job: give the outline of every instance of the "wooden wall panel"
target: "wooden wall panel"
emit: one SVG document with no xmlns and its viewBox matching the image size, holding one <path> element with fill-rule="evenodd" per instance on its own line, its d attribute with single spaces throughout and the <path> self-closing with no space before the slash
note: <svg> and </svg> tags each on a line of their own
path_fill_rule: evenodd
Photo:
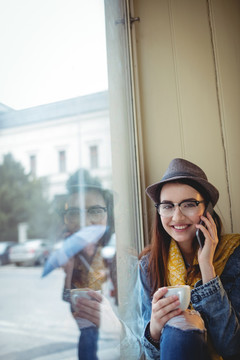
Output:
<svg viewBox="0 0 240 360">
<path fill-rule="evenodd" d="M 198 164 L 202 167 L 207 174 L 209 179 L 220 191 L 220 200 L 217 209 L 223 219 L 226 231 L 240 232 L 239 216 L 240 208 L 240 193 L 237 188 L 240 181 L 240 172 L 236 157 L 240 154 L 239 142 L 237 138 L 240 134 L 239 128 L 240 124 L 239 93 L 239 4 L 237 0 L 206 1 L 188 0 L 133 0 L 134 16 L 140 16 L 140 22 L 134 24 L 134 35 L 136 44 L 137 71 L 140 99 L 141 121 L 143 132 L 145 183 L 149 184 L 156 181 L 161 177 L 172 157 L 183 157 Z M 229 26 L 230 18 L 233 23 Z"/>
</svg>

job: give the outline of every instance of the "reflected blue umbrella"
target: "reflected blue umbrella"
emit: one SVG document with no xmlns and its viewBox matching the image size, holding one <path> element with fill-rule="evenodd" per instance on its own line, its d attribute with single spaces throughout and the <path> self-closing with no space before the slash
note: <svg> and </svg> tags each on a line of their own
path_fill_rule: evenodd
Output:
<svg viewBox="0 0 240 360">
<path fill-rule="evenodd" d="M 101 239 L 104 234 L 106 230 L 106 226 L 100 225 L 93 225 L 91 226 L 84 227 L 77 232 L 68 237 L 63 243 L 62 247 L 51 254 L 46 262 L 43 270 L 42 277 L 44 277 L 50 273 L 56 268 L 60 267 L 67 263 L 68 260 L 75 255 L 85 248 L 89 244 L 95 244 Z"/>
</svg>

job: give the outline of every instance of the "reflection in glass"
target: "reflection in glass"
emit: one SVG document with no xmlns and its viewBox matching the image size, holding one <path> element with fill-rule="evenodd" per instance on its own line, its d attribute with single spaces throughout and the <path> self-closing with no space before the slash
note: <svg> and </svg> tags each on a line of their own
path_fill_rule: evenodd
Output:
<svg viewBox="0 0 240 360">
<path fill-rule="evenodd" d="M 30 2 L 26 0 L 10 0 L 0 4 L 1 43 L 0 126 L 0 220 L 1 232 L 0 243 L 10 244 L 6 266 L 0 267 L 0 284 L 3 291 L 0 301 L 0 329 L 5 347 L 0 349 L 0 357 L 13 358 L 19 356 L 25 360 L 46 355 L 61 356 L 66 359 L 79 358 L 84 354 L 100 360 L 139 357 L 140 349 L 137 318 L 138 278 L 137 243 L 134 198 L 136 198 L 132 158 L 129 154 L 129 128 L 128 109 L 124 108 L 125 101 L 119 96 L 110 97 L 107 88 L 107 73 L 104 7 L 104 0 L 70 1 L 49 0 L 46 7 L 42 1 Z M 114 17 L 107 18 L 114 24 L 114 30 L 109 32 L 115 46 L 114 31 L 123 31 L 122 23 L 116 29 Z M 90 292 L 83 298 L 75 295 L 87 288 Z M 118 69 L 125 66 L 115 52 Z M 125 70 L 120 70 L 121 79 Z M 109 106 L 111 101 L 111 108 L 111 120 Z"/>
<path fill-rule="evenodd" d="M 65 279 L 63 295 L 63 299 L 70 303 L 71 312 L 76 321 L 80 331 L 78 350 L 79 358 L 84 358 L 97 359 L 98 344 L 100 320 L 100 311 L 97 303 L 102 301 L 101 293 L 103 293 L 103 286 L 116 286 L 116 279 L 110 279 L 113 273 L 112 268 L 115 264 L 115 254 L 110 258 L 105 259 L 103 255 L 103 249 L 108 246 L 114 231 L 113 214 L 113 198 L 112 193 L 108 190 L 103 189 L 99 181 L 93 178 L 85 171 L 80 170 L 77 174 L 77 177 L 73 175 L 73 180 L 77 178 L 78 182 L 73 182 L 71 178 L 68 183 L 68 188 L 70 193 L 64 206 L 63 216 L 65 225 L 63 237 L 68 237 L 78 232 L 82 228 L 92 226 L 94 231 L 94 226 L 101 225 L 104 229 L 101 237 L 90 241 L 86 240 L 81 251 L 67 261 L 63 267 L 66 274 Z M 84 291 L 85 299 L 81 300 L 82 291 Z M 95 291 L 92 295 L 87 291 L 91 289 Z"/>
</svg>

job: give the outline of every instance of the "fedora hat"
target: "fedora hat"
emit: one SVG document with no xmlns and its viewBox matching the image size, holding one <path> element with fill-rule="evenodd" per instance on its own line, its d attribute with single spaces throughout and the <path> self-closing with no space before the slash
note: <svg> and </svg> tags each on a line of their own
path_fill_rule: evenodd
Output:
<svg viewBox="0 0 240 360">
<path fill-rule="evenodd" d="M 151 185 L 147 187 L 146 192 L 149 197 L 155 202 L 153 203 L 159 203 L 159 199 L 160 191 L 161 187 L 166 183 L 177 180 L 183 179 L 187 179 L 189 184 L 193 183 L 194 188 L 194 184 L 199 185 L 201 190 L 202 188 L 208 195 L 214 207 L 217 202 L 219 197 L 219 193 L 217 189 L 210 183 L 209 183 L 206 175 L 202 169 L 193 163 L 181 158 L 174 158 L 170 163 L 165 173 L 160 181 Z"/>
</svg>

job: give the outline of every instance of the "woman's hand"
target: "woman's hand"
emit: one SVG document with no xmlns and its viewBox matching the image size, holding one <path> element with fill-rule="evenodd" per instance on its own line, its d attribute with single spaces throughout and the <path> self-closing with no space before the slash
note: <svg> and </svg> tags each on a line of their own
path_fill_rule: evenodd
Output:
<svg viewBox="0 0 240 360">
<path fill-rule="evenodd" d="M 177 295 L 170 296 L 166 298 L 162 297 L 168 292 L 167 287 L 160 288 L 154 293 L 152 303 L 152 311 L 150 323 L 150 333 L 151 337 L 155 340 L 159 340 L 160 338 L 161 332 L 163 328 L 167 321 L 176 316 L 181 314 L 182 310 L 179 308 L 180 302 Z"/>
<path fill-rule="evenodd" d="M 203 284 L 213 279 L 216 275 L 213 265 L 213 261 L 214 255 L 218 242 L 217 230 L 216 225 L 212 217 L 208 211 L 207 217 L 201 216 L 201 220 L 206 224 L 207 228 L 202 225 L 198 224 L 195 226 L 202 231 L 205 237 L 205 242 L 203 248 L 199 248 L 198 255 L 198 260 L 202 276 L 202 280 Z"/>
<path fill-rule="evenodd" d="M 90 299 L 84 298 L 80 298 L 76 300 L 76 302 L 75 306 L 74 306 L 77 317 L 89 320 L 93 323 L 98 327 L 100 326 L 101 313 L 101 309 L 102 295 L 92 290 L 89 290 L 87 294 L 92 298 Z"/>
<path fill-rule="evenodd" d="M 76 316 L 86 319 L 92 322 L 106 334 L 108 333 L 112 335 L 119 336 L 122 332 L 123 327 L 120 321 L 114 312 L 110 303 L 106 297 L 93 290 L 89 290 L 88 294 L 92 299 L 81 298 L 77 300 L 75 307 Z"/>
</svg>

